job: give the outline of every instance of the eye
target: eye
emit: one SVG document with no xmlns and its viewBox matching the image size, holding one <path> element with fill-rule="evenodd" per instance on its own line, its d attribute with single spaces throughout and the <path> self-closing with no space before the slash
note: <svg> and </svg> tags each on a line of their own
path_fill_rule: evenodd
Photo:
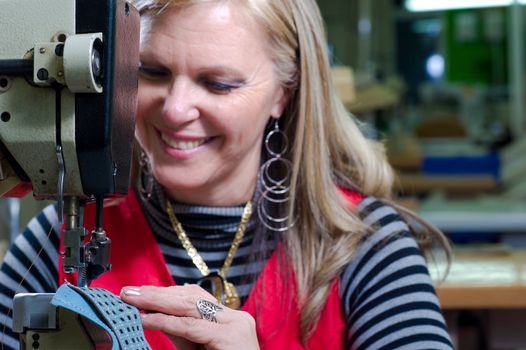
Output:
<svg viewBox="0 0 526 350">
<path fill-rule="evenodd" d="M 161 67 L 149 66 L 141 64 L 139 68 L 139 73 L 144 77 L 154 80 L 160 80 L 165 78 L 169 76 L 170 72 L 165 68 Z"/>
<path fill-rule="evenodd" d="M 240 87 L 236 85 L 235 85 L 212 80 L 205 80 L 203 83 L 206 87 L 209 90 L 213 92 L 225 94 L 230 92 L 234 89 Z"/>
</svg>

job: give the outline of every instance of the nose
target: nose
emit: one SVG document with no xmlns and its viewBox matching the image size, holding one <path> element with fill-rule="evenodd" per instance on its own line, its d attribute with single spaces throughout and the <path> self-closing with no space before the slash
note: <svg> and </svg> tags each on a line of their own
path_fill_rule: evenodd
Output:
<svg viewBox="0 0 526 350">
<path fill-rule="evenodd" d="M 196 92 L 191 81 L 183 77 L 176 77 L 172 83 L 165 99 L 162 112 L 163 118 L 167 119 L 169 123 L 178 125 L 187 123 L 199 117 L 199 111 L 196 104 Z"/>
</svg>

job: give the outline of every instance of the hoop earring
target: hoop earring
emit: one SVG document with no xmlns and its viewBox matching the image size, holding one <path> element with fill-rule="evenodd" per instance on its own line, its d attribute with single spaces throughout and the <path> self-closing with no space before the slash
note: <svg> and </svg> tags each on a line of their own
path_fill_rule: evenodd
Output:
<svg viewBox="0 0 526 350">
<path fill-rule="evenodd" d="M 290 200 L 290 180 L 292 167 L 292 163 L 287 159 L 284 156 L 288 149 L 288 139 L 284 132 L 280 130 L 278 120 L 275 120 L 273 129 L 269 131 L 265 138 L 264 144 L 266 152 L 271 157 L 261 165 L 259 177 L 263 188 L 257 204 L 257 210 L 260 221 L 267 229 L 278 232 L 283 232 L 288 230 L 294 223 L 289 220 L 288 207 Z"/>
<path fill-rule="evenodd" d="M 151 168 L 148 157 L 142 149 L 139 156 L 139 166 L 138 183 L 138 187 L 139 191 L 143 198 L 149 200 L 152 195 L 154 183 L 154 179 L 151 173 Z"/>
</svg>

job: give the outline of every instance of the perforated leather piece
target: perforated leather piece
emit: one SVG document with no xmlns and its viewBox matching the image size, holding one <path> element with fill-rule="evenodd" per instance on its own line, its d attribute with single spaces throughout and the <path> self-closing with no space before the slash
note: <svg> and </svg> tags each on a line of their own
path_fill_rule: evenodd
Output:
<svg viewBox="0 0 526 350">
<path fill-rule="evenodd" d="M 100 288 L 94 288 L 78 287 L 70 285 L 70 287 L 82 295 L 85 300 L 89 302 L 92 307 L 99 314 L 106 324 L 114 333 L 119 342 L 121 350 L 151 350 L 151 348 L 145 339 L 138 309 L 121 301 L 121 299 L 108 291 Z"/>
</svg>

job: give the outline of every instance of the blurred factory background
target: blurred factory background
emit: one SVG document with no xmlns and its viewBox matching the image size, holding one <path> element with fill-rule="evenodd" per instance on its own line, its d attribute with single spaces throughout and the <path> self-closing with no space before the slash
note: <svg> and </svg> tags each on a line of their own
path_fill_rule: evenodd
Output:
<svg viewBox="0 0 526 350">
<path fill-rule="evenodd" d="M 436 276 L 438 293 L 452 334 L 459 349 L 526 349 L 526 212 L 525 63 L 525 1 L 514 0 L 410 0 L 404 1 L 370 0 L 318 0 L 326 22 L 335 77 L 349 111 L 368 124 L 370 136 L 385 141 L 390 161 L 397 173 L 397 193 L 399 202 L 419 213 L 441 229 L 453 243 L 455 258 L 445 282 L 438 277 L 445 267 L 442 261 L 430 262 L 431 273 Z"/>
</svg>

